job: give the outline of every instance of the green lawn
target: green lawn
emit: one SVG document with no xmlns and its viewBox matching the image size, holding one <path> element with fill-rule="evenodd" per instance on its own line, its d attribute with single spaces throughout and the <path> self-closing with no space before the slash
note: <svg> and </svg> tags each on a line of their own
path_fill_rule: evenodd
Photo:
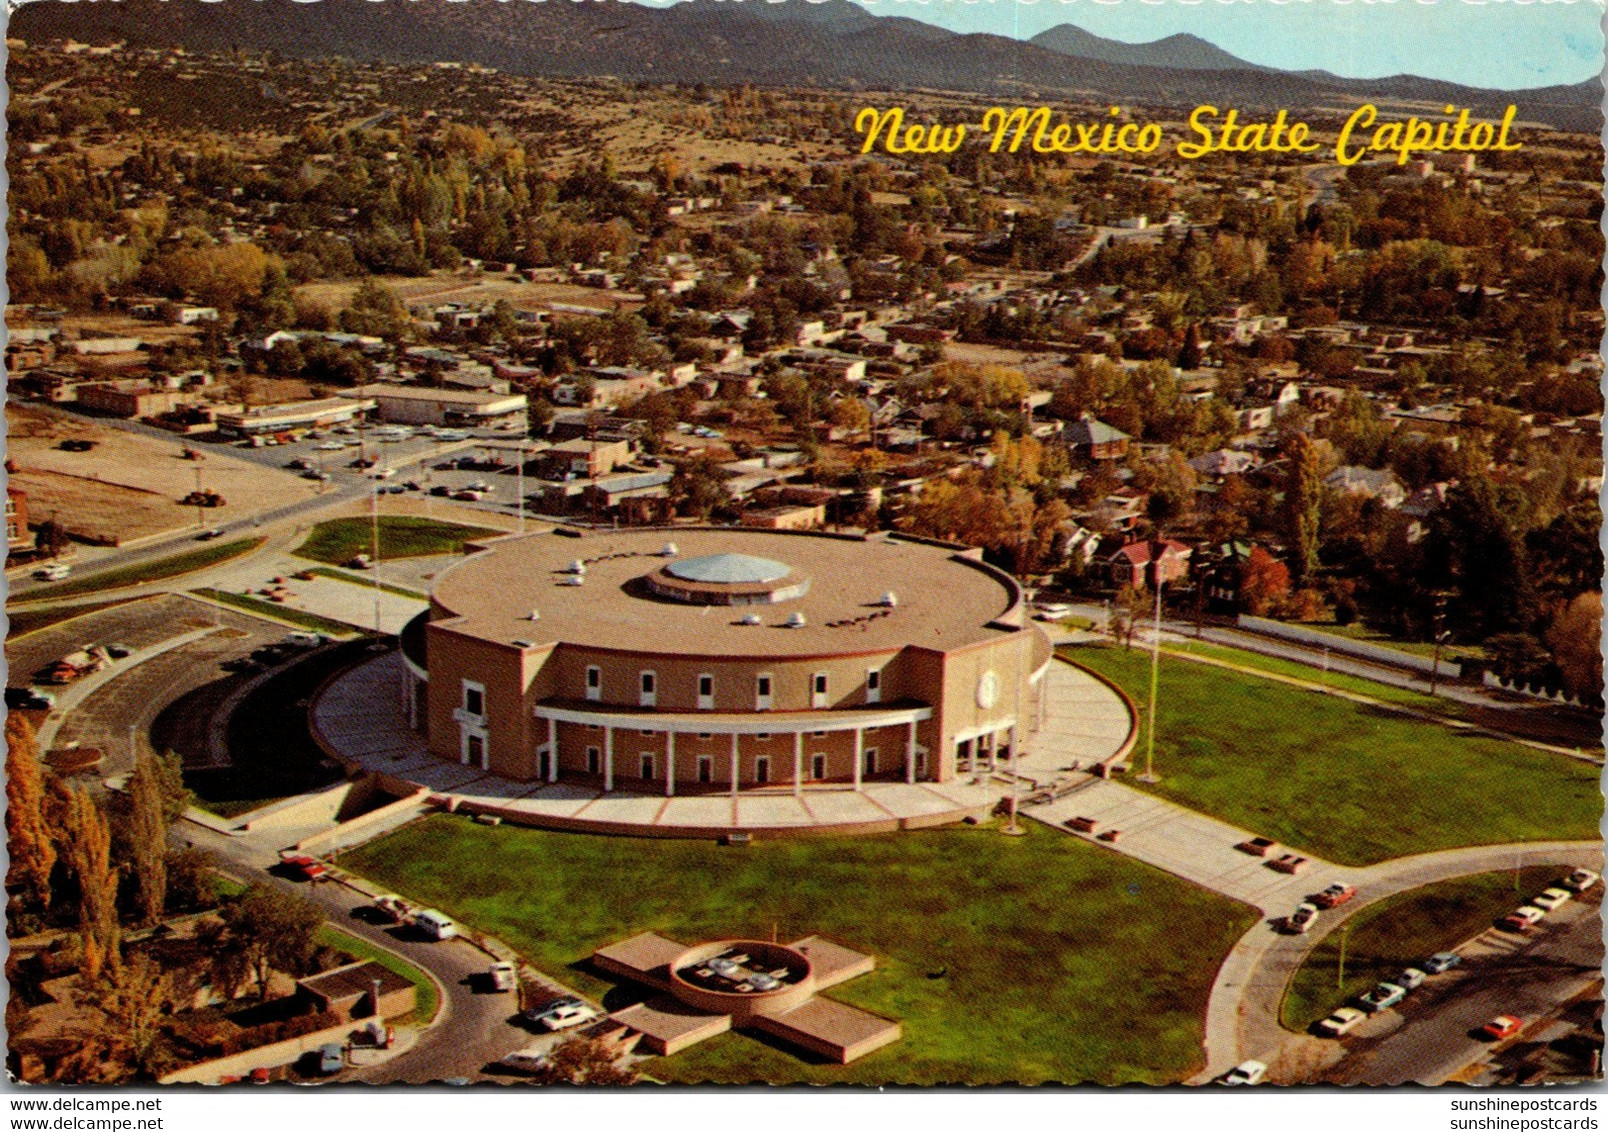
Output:
<svg viewBox="0 0 1608 1132">
<path fill-rule="evenodd" d="M 372 960 L 378 962 L 381 966 L 413 983 L 416 989 L 416 1003 L 413 1011 L 397 1021 L 403 1024 L 414 1023 L 427 1023 L 434 1018 L 439 1008 L 439 995 L 434 982 L 427 973 L 394 953 L 376 946 L 364 939 L 327 924 L 319 930 L 317 940 L 319 944 L 333 947 L 349 955 L 355 960 Z"/>
<path fill-rule="evenodd" d="M 1602 809 L 1597 768 L 1579 761 L 1405 717 L 1386 710 L 1164 655 L 1161 663 L 1156 768 L 1162 782 L 1151 787 L 1129 778 L 1130 784 L 1341 864 L 1363 865 L 1398 856 L 1460 846 L 1533 840 L 1597 838 Z M 1065 649 L 1062 654 L 1120 683 L 1139 705 L 1148 702 L 1150 653 L 1102 645 Z M 1134 762 L 1142 768 L 1146 730 L 1142 725 Z"/>
<path fill-rule="evenodd" d="M 459 817 L 438 814 L 344 855 L 340 865 L 507 941 L 542 968 L 617 1007 L 633 1000 L 630 990 L 593 976 L 584 963 L 594 948 L 649 929 L 687 943 L 732 936 L 790 939 L 817 933 L 877 956 L 878 970 L 833 989 L 830 996 L 901 1021 L 904 1039 L 847 1067 L 819 1064 L 743 1034 L 726 1034 L 644 1067 L 652 1077 L 672 1081 L 913 1083 L 1174 1082 L 1199 1069 L 1206 997 L 1224 954 L 1256 920 L 1253 910 L 1118 855 L 1028 822 L 1027 836 L 1009 839 L 988 825 L 856 838 L 802 838 L 723 848 L 710 841 L 626 839 L 477 825 Z"/>
<path fill-rule="evenodd" d="M 1515 871 L 1490 872 L 1436 883 L 1379 901 L 1353 916 L 1346 924 L 1344 983 L 1338 986 L 1340 932 L 1333 932 L 1314 949 L 1292 978 L 1283 1001 L 1281 1020 L 1291 1030 L 1302 1031 L 1350 999 L 1438 952 L 1451 949 L 1490 926 L 1495 919 L 1570 871 L 1557 865 L 1523 868 L 1515 886 Z"/>
<path fill-rule="evenodd" d="M 309 630 L 336 636 L 351 636 L 354 631 L 354 626 L 318 615 L 254 597 L 210 588 L 202 588 L 193 591 L 197 594 L 251 613 L 263 615 L 303 627 Z"/>
<path fill-rule="evenodd" d="M 140 599 L 134 596 L 118 599 L 22 611 L 9 614 L 7 639 L 14 639 L 76 617 L 85 615 Z"/>
<path fill-rule="evenodd" d="M 19 601 L 38 602 L 162 581 L 206 568 L 253 551 L 267 541 L 262 538 L 244 538 L 225 542 L 213 542 L 183 553 L 141 564 L 87 574 L 32 590 L 19 597 Z"/>
<path fill-rule="evenodd" d="M 499 530 L 407 516 L 380 516 L 379 521 L 379 559 L 393 559 L 455 553 L 461 552 L 466 541 L 508 533 Z M 345 564 L 358 554 L 374 554 L 373 527 L 369 518 L 344 518 L 319 523 L 313 528 L 305 542 L 295 551 L 297 555 L 335 565 Z"/>
</svg>

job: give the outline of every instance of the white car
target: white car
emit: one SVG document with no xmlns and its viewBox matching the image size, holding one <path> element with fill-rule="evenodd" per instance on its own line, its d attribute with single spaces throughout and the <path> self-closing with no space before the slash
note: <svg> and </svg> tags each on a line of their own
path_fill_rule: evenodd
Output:
<svg viewBox="0 0 1608 1132">
<path fill-rule="evenodd" d="M 1409 992 L 1421 986 L 1428 979 L 1426 972 L 1415 967 L 1409 967 L 1400 972 L 1395 979 L 1391 980 L 1396 985 Z"/>
<path fill-rule="evenodd" d="M 1348 1033 L 1362 1023 L 1367 1016 L 1363 1011 L 1352 1007 L 1341 1007 L 1317 1024 L 1317 1031 L 1325 1036 L 1338 1038 Z"/>
<path fill-rule="evenodd" d="M 575 1027 L 599 1017 L 599 1012 L 594 1008 L 583 1003 L 566 1003 L 560 1004 L 545 1012 L 539 1019 L 541 1025 L 546 1029 L 554 1032 Z"/>
<path fill-rule="evenodd" d="M 511 1053 L 500 1059 L 499 1064 L 513 1071 L 527 1073 L 535 1073 L 543 1069 L 548 1063 L 548 1055 L 540 1044 Z"/>
<path fill-rule="evenodd" d="M 346 446 L 344 442 L 336 440 L 330 440 L 318 445 L 316 450 L 325 451 L 342 451 Z"/>
<path fill-rule="evenodd" d="M 71 566 L 63 564 L 55 563 L 44 567 L 34 572 L 34 578 L 45 581 L 58 581 L 66 579 L 71 573 Z"/>
<path fill-rule="evenodd" d="M 370 474 L 371 478 L 378 480 L 388 479 L 392 477 L 396 474 L 395 469 L 387 467 L 374 469 Z"/>
<path fill-rule="evenodd" d="M 426 909 L 415 914 L 413 918 L 414 926 L 423 934 L 434 941 L 443 941 L 454 937 L 459 933 L 456 924 L 445 915 L 432 909 Z"/>
<path fill-rule="evenodd" d="M 1561 882 L 1559 886 L 1578 894 L 1587 891 L 1596 885 L 1600 879 L 1600 874 L 1587 869 L 1577 869 Z"/>
<path fill-rule="evenodd" d="M 1260 1083 L 1267 1073 L 1268 1066 L 1260 1061 L 1248 1060 L 1235 1067 L 1220 1079 L 1220 1083 L 1227 1086 L 1254 1085 Z"/>
<path fill-rule="evenodd" d="M 511 962 L 499 961 L 491 963 L 488 970 L 488 975 L 494 990 L 504 992 L 513 990 L 518 984 L 516 966 Z"/>
<path fill-rule="evenodd" d="M 1286 927 L 1288 931 L 1298 934 L 1306 934 L 1319 917 L 1319 909 L 1315 904 L 1308 902 L 1301 902 L 1286 920 Z"/>
<path fill-rule="evenodd" d="M 1560 887 L 1550 887 L 1532 899 L 1531 903 L 1536 907 L 1550 913 L 1572 899 L 1572 893 Z"/>
<path fill-rule="evenodd" d="M 1070 615 L 1071 611 L 1071 605 L 1064 603 L 1040 603 L 1036 608 L 1035 616 L 1041 620 L 1059 620 Z"/>
</svg>

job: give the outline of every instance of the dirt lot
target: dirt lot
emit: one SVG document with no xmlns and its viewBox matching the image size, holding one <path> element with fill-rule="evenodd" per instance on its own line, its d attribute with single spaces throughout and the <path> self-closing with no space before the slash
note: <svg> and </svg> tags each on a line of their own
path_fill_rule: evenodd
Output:
<svg viewBox="0 0 1608 1132">
<path fill-rule="evenodd" d="M 225 454 L 213 446 L 205 446 L 200 464 L 181 458 L 182 441 L 165 442 L 88 421 L 13 403 L 7 406 L 8 455 L 17 468 L 10 482 L 28 492 L 31 518 L 35 523 L 54 516 L 72 530 L 127 541 L 196 524 L 197 510 L 177 502 L 195 489 L 198 466 L 203 489 L 222 493 L 228 505 L 203 512 L 208 525 L 237 519 L 258 511 L 295 502 L 313 493 L 314 485 L 286 471 L 262 468 Z M 69 438 L 95 441 L 92 452 L 63 452 L 59 442 Z"/>
<path fill-rule="evenodd" d="M 530 283 L 517 276 L 485 274 L 471 271 L 442 274 L 426 278 L 386 277 L 382 279 L 407 305 L 460 303 L 489 304 L 504 298 L 520 309 L 544 309 L 553 303 L 592 307 L 605 311 L 616 309 L 635 310 L 643 303 L 641 294 L 580 286 L 566 283 Z M 348 304 L 356 285 L 351 283 L 311 283 L 296 289 L 296 297 L 322 303 L 336 312 Z"/>
</svg>

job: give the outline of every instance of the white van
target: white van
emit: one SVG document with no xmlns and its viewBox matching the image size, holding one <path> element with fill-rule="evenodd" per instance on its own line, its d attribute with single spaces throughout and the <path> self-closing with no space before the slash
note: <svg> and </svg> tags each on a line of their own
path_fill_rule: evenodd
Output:
<svg viewBox="0 0 1608 1132">
<path fill-rule="evenodd" d="M 456 924 L 443 914 L 432 909 L 426 909 L 415 914 L 413 922 L 415 927 L 431 939 L 438 941 L 446 940 L 454 937 L 459 933 Z"/>
</svg>

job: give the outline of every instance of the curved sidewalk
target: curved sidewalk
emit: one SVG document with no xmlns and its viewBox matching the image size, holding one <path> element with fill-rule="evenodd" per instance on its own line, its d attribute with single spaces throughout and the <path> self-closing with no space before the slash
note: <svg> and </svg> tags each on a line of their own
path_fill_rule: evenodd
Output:
<svg viewBox="0 0 1608 1132">
<path fill-rule="evenodd" d="M 1460 848 L 1398 858 L 1367 867 L 1346 870 L 1348 881 L 1358 887 L 1357 899 L 1322 916 L 1316 931 L 1304 936 L 1283 934 L 1275 930 L 1276 919 L 1265 919 L 1243 937 L 1225 959 L 1209 996 L 1205 1029 L 1206 1068 L 1189 1083 L 1204 1083 L 1247 1058 L 1266 1058 L 1292 1035 L 1279 1024 L 1283 995 L 1291 977 L 1317 945 L 1351 916 L 1380 900 L 1411 889 L 1463 876 L 1523 866 L 1549 864 L 1602 870 L 1603 846 L 1600 841 L 1555 841 Z"/>
<path fill-rule="evenodd" d="M 942 783 L 867 782 L 857 791 L 839 786 L 806 789 L 796 796 L 789 788 L 674 796 L 618 790 L 606 793 L 589 785 L 512 780 L 434 757 L 402 716 L 400 663 L 394 653 L 355 666 L 326 686 L 311 709 L 314 730 L 331 755 L 353 765 L 430 789 L 442 804 L 492 814 L 516 823 L 568 830 L 658 836 L 707 837 L 733 832 L 777 836 L 816 833 L 871 833 L 944 824 L 987 814 L 1010 787 L 982 773 Z M 1067 664 L 1054 664 L 1046 675 L 1055 723 L 1042 755 L 1028 754 L 1021 759 L 1024 775 L 1050 777 L 1066 763 L 1108 757 L 1124 742 L 1132 726 L 1117 726 L 1111 711 L 1113 704 L 1127 716 L 1117 697 L 1089 675 Z"/>
</svg>

